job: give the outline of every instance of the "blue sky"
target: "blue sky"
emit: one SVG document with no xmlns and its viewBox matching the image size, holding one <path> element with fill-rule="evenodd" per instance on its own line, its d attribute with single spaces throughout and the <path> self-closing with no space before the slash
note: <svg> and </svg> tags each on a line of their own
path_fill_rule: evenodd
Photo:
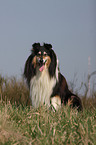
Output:
<svg viewBox="0 0 96 145">
<path fill-rule="evenodd" d="M 41 42 L 51 43 L 59 59 L 60 69 L 62 73 L 66 78 L 69 82 L 73 79 L 74 73 L 76 73 L 81 83 L 83 76 L 88 73 L 88 56 L 92 57 L 91 58 L 91 72 L 96 70 L 96 1 L 94 0 L 38 0 L 2 0 L 0 3 L 0 73 L 4 76 L 15 76 L 20 77 L 23 72 L 25 62 L 27 58 L 30 54 L 31 46 L 34 42 Z"/>
</svg>

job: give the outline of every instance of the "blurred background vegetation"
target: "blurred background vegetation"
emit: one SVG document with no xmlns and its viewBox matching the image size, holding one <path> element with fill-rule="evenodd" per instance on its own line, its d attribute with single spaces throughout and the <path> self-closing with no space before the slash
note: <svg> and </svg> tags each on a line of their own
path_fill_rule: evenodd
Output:
<svg viewBox="0 0 96 145">
<path fill-rule="evenodd" d="M 9 100 L 11 104 L 15 104 L 17 106 L 22 105 L 23 107 L 26 106 L 30 106 L 31 104 L 31 102 L 29 96 L 29 90 L 27 85 L 26 82 L 23 77 L 21 79 L 17 79 L 16 77 L 7 78 L 9 77 L 3 77 L 1 74 L 0 77 L 0 98 L 1 102 L 4 101 L 7 103 Z M 76 74 L 74 74 L 74 77 L 72 81 L 68 83 L 69 85 L 69 89 L 73 92 L 77 94 L 81 99 L 82 100 L 83 108 L 91 108 L 96 107 L 96 92 L 95 88 L 96 84 L 93 84 L 93 89 L 92 87 L 91 93 L 89 97 L 87 96 L 88 92 L 88 80 L 85 82 L 81 82 L 81 86 L 78 88 L 76 87 L 77 79 L 78 79 Z M 84 92 L 83 90 L 83 95 L 80 95 L 79 93 L 82 88 L 83 88 Z"/>
</svg>

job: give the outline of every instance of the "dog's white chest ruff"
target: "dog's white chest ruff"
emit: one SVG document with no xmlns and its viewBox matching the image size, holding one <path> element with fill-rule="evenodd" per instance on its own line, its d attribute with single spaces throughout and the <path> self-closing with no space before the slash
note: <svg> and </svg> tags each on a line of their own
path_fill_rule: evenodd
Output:
<svg viewBox="0 0 96 145">
<path fill-rule="evenodd" d="M 50 106 L 50 97 L 52 93 L 53 87 L 55 86 L 56 82 L 56 78 L 52 77 L 54 78 L 50 78 L 49 75 L 48 71 L 46 68 L 43 72 L 37 71 L 37 72 L 36 76 L 33 77 L 30 82 L 30 97 L 32 101 L 32 106 L 34 106 L 36 108 L 40 106 L 41 105 L 45 104 L 49 106 Z"/>
</svg>

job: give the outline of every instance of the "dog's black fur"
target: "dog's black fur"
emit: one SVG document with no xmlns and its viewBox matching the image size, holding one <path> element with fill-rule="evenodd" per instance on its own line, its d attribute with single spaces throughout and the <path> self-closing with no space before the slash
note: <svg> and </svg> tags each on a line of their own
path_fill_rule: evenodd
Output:
<svg viewBox="0 0 96 145">
<path fill-rule="evenodd" d="M 71 92 L 68 88 L 68 86 L 65 78 L 60 72 L 57 62 L 57 57 L 55 53 L 52 48 L 52 45 L 50 44 L 45 44 L 45 42 L 43 46 L 40 45 L 40 43 L 35 43 L 31 46 L 33 47 L 31 53 L 31 54 L 28 58 L 26 62 L 24 71 L 24 75 L 27 80 L 27 84 L 28 82 L 29 89 L 31 89 L 31 87 L 30 83 L 34 77 L 35 76 L 37 75 L 37 67 L 41 67 L 42 65 L 46 65 L 46 63 L 41 65 L 39 61 L 39 63 L 37 62 L 37 58 L 38 52 L 42 55 L 40 56 L 38 56 L 41 60 L 41 57 L 43 58 L 44 53 L 46 53 L 46 54 L 51 61 L 50 62 L 47 67 L 49 76 L 50 77 L 50 81 L 53 77 L 56 81 L 55 84 L 52 88 L 52 93 L 50 95 L 50 105 L 51 103 L 51 99 L 55 97 L 59 97 L 59 98 L 61 102 L 61 104 L 65 105 L 68 104 L 73 108 L 77 108 L 78 112 L 80 110 L 82 110 L 82 104 L 80 98 L 76 95 Z M 32 98 L 33 97 L 35 96 L 31 96 L 31 100 Z M 41 73 L 44 71 L 40 72 Z M 43 89 L 45 88 L 40 88 Z M 47 87 L 46 85 L 45 87 Z M 46 59 L 46 56 L 45 57 Z"/>
</svg>

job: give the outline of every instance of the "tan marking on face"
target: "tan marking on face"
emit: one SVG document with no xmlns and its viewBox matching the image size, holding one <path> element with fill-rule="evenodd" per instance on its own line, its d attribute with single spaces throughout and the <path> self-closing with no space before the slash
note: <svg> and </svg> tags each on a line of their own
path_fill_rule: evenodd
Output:
<svg viewBox="0 0 96 145">
<path fill-rule="evenodd" d="M 44 50 L 44 55 L 48 55 L 47 54 Z"/>
<path fill-rule="evenodd" d="M 37 57 L 35 56 L 32 61 L 32 64 L 34 65 L 34 69 L 36 66 L 36 61 Z"/>
<path fill-rule="evenodd" d="M 47 69 L 48 68 L 51 62 L 51 60 L 49 56 L 43 56 L 43 59 L 47 60 L 46 61 L 45 66 L 46 64 Z"/>
<path fill-rule="evenodd" d="M 41 51 L 40 51 L 37 53 L 41 55 Z"/>
</svg>

